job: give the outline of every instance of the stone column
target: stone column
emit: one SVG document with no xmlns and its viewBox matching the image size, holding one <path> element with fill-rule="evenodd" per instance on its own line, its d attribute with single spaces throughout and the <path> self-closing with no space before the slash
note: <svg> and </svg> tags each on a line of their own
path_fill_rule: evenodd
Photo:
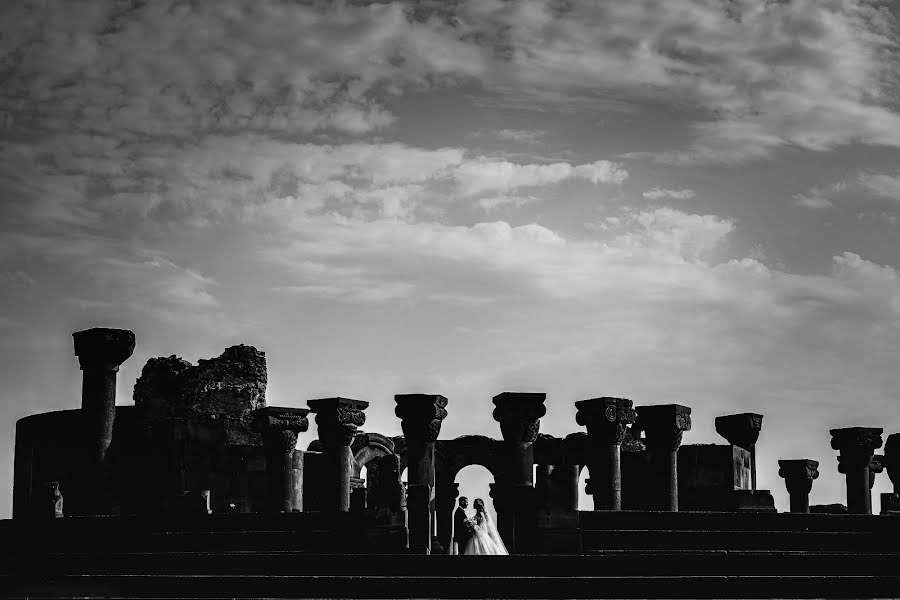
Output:
<svg viewBox="0 0 900 600">
<path fill-rule="evenodd" d="M 627 425 L 634 423 L 636 416 L 631 400 L 619 398 L 601 397 L 577 402 L 576 423 L 587 428 L 588 438 L 591 448 L 588 459 L 595 510 L 621 510 L 621 476 L 620 449 Z"/>
<path fill-rule="evenodd" d="M 785 479 L 785 484 L 790 497 L 790 513 L 809 513 L 809 495 L 813 482 L 819 475 L 817 468 L 819 464 L 816 460 L 806 459 L 798 459 L 794 460 L 779 460 L 779 476 Z"/>
<path fill-rule="evenodd" d="M 539 434 L 540 420 L 546 413 L 546 393 L 525 393 L 505 392 L 493 397 L 494 406 L 493 417 L 500 425 L 503 438 L 502 450 L 503 480 L 495 482 L 495 508 L 497 512 L 498 530 L 510 553 L 521 552 L 526 549 L 528 535 L 536 518 L 533 479 L 534 452 L 533 445 Z"/>
<path fill-rule="evenodd" d="M 401 419 L 401 424 L 407 445 L 408 474 L 407 499 L 407 509 L 409 532 L 409 548 L 412 553 L 423 554 L 431 554 L 432 534 L 434 523 L 434 488 L 435 484 L 434 445 L 439 435 L 442 421 L 447 415 L 445 408 L 449 402 L 444 396 L 428 394 L 395 394 L 395 415 Z"/>
<path fill-rule="evenodd" d="M 438 541 L 448 554 L 451 550 L 453 541 L 452 537 L 453 521 L 453 516 L 459 494 L 459 484 L 453 481 L 445 481 L 437 480 L 436 485 L 435 501 L 436 507 L 436 516 L 438 535 Z"/>
<path fill-rule="evenodd" d="M 96 462 L 103 462 L 112 439 L 112 434 L 115 415 L 116 379 L 119 366 L 132 355 L 135 345 L 135 336 L 132 331 L 119 329 L 94 328 L 73 333 L 75 355 L 78 357 L 83 376 L 82 395 L 82 411 L 85 417 L 93 457 Z"/>
<path fill-rule="evenodd" d="M 752 413 L 740 413 L 731 415 L 722 416 L 715 418 L 715 427 L 717 432 L 731 444 L 744 449 L 750 452 L 751 468 L 751 488 L 754 493 L 757 489 L 757 475 L 755 445 L 760 434 L 763 415 Z"/>
<path fill-rule="evenodd" d="M 639 428 L 645 432 L 645 444 L 649 453 L 650 484 L 653 496 L 647 500 L 651 510 L 678 511 L 677 453 L 682 439 L 683 432 L 691 429 L 691 409 L 680 404 L 663 405 L 642 406 L 637 408 Z"/>
<path fill-rule="evenodd" d="M 895 433 L 888 436 L 884 446 L 884 457 L 882 461 L 893 486 L 893 492 L 881 493 L 881 514 L 888 514 L 900 512 L 900 482 L 900 434 Z"/>
<path fill-rule="evenodd" d="M 884 455 L 879 454 L 875 454 L 869 464 L 869 489 L 870 491 L 868 496 L 869 510 L 870 515 L 872 512 L 872 506 L 871 491 L 874 486 L 876 475 L 884 471 L 885 467 L 885 460 Z"/>
<path fill-rule="evenodd" d="M 309 400 L 307 404 L 315 415 L 319 440 L 322 444 L 324 468 L 323 509 L 347 513 L 350 508 L 350 496 L 353 456 L 350 448 L 358 427 L 365 423 L 365 409 L 369 406 L 369 402 L 339 397 Z"/>
<path fill-rule="evenodd" d="M 831 444 L 832 448 L 840 452 L 838 459 L 839 466 L 838 471 L 846 476 L 847 500 L 848 512 L 852 514 L 871 514 L 870 467 L 875 449 L 882 447 L 882 428 L 851 427 L 831 430 L 832 439 Z"/>
<path fill-rule="evenodd" d="M 117 373 L 120 365 L 132 355 L 135 345 L 135 334 L 129 330 L 98 328 L 94 328 L 73 333 L 74 352 L 78 359 L 83 375 L 81 411 L 85 428 L 85 450 L 84 479 L 75 484 L 73 494 L 78 514 L 102 514 L 108 512 L 108 499 L 109 489 L 107 471 L 107 450 L 111 444 L 115 415 Z"/>
<path fill-rule="evenodd" d="M 265 452 L 269 500 L 268 507 L 271 512 L 292 512 L 297 492 L 294 477 L 294 455 L 299 433 L 307 431 L 309 424 L 307 417 L 310 409 L 278 407 L 264 407 L 253 412 L 253 425 L 255 430 L 261 433 Z M 302 489 L 299 494 L 302 498 Z"/>
</svg>

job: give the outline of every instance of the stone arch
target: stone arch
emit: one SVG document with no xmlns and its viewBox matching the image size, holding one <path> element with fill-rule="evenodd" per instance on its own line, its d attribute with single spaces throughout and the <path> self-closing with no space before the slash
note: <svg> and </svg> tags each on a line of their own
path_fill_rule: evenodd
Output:
<svg viewBox="0 0 900 600">
<path fill-rule="evenodd" d="M 438 540 L 443 547 L 449 549 L 451 544 L 452 516 L 458 494 L 457 473 L 466 466 L 479 465 L 488 470 L 496 483 L 505 480 L 505 473 L 500 460 L 500 450 L 502 442 L 481 435 L 467 435 L 451 440 L 438 440 L 435 445 L 435 508 Z"/>
<path fill-rule="evenodd" d="M 351 449 L 354 459 L 352 477 L 359 477 L 363 467 L 367 465 L 370 461 L 387 456 L 395 455 L 394 444 L 392 439 L 377 433 L 360 433 L 354 439 L 351 445 Z"/>
</svg>

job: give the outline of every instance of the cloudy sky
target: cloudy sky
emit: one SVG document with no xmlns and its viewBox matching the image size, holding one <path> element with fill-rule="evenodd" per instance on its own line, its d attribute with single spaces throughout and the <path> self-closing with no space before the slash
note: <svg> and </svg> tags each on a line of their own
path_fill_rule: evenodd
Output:
<svg viewBox="0 0 900 600">
<path fill-rule="evenodd" d="M 718 442 L 712 419 L 722 414 L 755 410 L 766 415 L 759 448 L 760 486 L 772 489 L 780 509 L 788 506 L 776 459 L 809 457 L 822 461 L 812 503 L 842 501 L 844 493 L 827 429 L 861 424 L 900 432 L 900 26 L 900 12 L 887 0 L 420 1 L 416 3 L 146 2 L 3 2 L 0 17 L 0 381 L 0 518 L 10 514 L 14 420 L 32 413 L 80 406 L 80 378 L 70 333 L 93 325 L 134 329 L 138 348 L 119 373 L 119 403 L 130 403 L 133 384 L 147 358 L 177 354 L 189 360 L 218 355 L 228 344 L 249 343 L 267 352 L 271 405 L 303 406 L 308 398 L 342 395 L 371 401 L 366 429 L 398 435 L 392 396 L 404 392 L 444 393 L 451 401 L 442 436 L 479 433 L 500 437 L 489 399 L 503 390 L 548 392 L 543 432 L 560 435 L 576 430 L 573 401 L 603 395 L 632 398 L 636 405 L 678 403 L 693 407 L 694 426 L 684 443 Z M 889 489 L 883 474 L 874 491 Z"/>
</svg>

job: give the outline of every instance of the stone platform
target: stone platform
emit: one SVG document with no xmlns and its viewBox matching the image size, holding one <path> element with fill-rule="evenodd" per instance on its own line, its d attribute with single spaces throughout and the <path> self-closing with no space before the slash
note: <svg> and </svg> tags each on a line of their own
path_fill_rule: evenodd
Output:
<svg viewBox="0 0 900 600">
<path fill-rule="evenodd" d="M 717 597 L 879 597 L 900 595 L 900 555 L 895 542 L 900 531 L 900 519 L 881 516 L 646 512 L 579 512 L 578 551 L 565 554 L 527 554 L 508 557 L 428 556 L 396 551 L 397 531 L 373 530 L 370 521 L 353 514 L 218 515 L 186 522 L 114 518 L 67 518 L 32 526 L 10 521 L 0 522 L 0 536 L 3 540 L 0 596 L 11 598 L 94 598 L 117 597 L 169 598 L 424 597 L 458 598 Z"/>
</svg>

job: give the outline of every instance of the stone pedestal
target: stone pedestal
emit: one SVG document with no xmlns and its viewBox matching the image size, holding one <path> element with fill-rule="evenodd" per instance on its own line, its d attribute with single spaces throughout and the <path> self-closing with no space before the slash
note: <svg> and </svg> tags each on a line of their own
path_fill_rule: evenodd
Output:
<svg viewBox="0 0 900 600">
<path fill-rule="evenodd" d="M 254 411 L 253 427 L 261 433 L 266 457 L 266 473 L 268 481 L 268 509 L 272 512 L 292 512 L 296 501 L 297 491 L 294 476 L 294 455 L 299 433 L 307 431 L 309 424 L 307 417 L 310 409 L 277 407 L 266 407 Z M 302 487 L 298 494 L 302 497 Z"/>
<path fill-rule="evenodd" d="M 751 490 L 756 491 L 757 487 L 756 478 L 756 455 L 755 448 L 761 429 L 763 415 L 752 413 L 740 413 L 731 415 L 722 416 L 715 418 L 715 427 L 717 432 L 731 444 L 749 451 L 751 459 Z"/>
<path fill-rule="evenodd" d="M 497 512 L 498 530 L 510 554 L 527 550 L 529 535 L 535 527 L 535 507 L 536 503 L 533 478 L 534 453 L 533 445 L 539 434 L 540 420 L 546 413 L 545 393 L 527 393 L 505 392 L 493 397 L 494 406 L 493 417 L 500 425 L 503 441 L 502 449 L 506 480 L 495 482 L 496 496 L 494 505 Z M 497 505 L 497 498 L 503 507 Z"/>
<path fill-rule="evenodd" d="M 408 468 L 407 509 L 409 532 L 409 548 L 411 553 L 431 554 L 433 544 L 435 483 L 434 444 L 439 435 L 442 421 L 447 415 L 446 407 L 449 401 L 444 396 L 429 394 L 404 394 L 395 396 L 395 415 L 401 419 L 401 424 L 407 445 Z"/>
<path fill-rule="evenodd" d="M 80 482 L 76 489 L 83 495 L 81 504 L 88 514 L 100 514 L 108 512 L 107 500 L 108 483 L 105 471 L 106 455 L 111 442 L 115 417 L 116 391 L 116 380 L 119 366 L 132 355 L 135 345 L 135 334 L 128 330 L 100 328 L 94 328 L 73 333 L 74 353 L 78 357 L 83 376 L 81 409 L 84 417 L 87 455 L 85 468 L 88 481 Z"/>
<path fill-rule="evenodd" d="M 350 484 L 350 510 L 353 512 L 361 512 L 365 510 L 367 505 L 366 490 L 366 480 L 359 478 L 351 477 Z"/>
<path fill-rule="evenodd" d="M 779 460 L 779 476 L 785 479 L 785 484 L 790 497 L 790 513 L 809 513 L 809 495 L 813 482 L 819 475 L 817 468 L 819 464 L 816 460 L 806 459 L 798 459 L 794 460 Z"/>
<path fill-rule="evenodd" d="M 649 455 L 650 485 L 648 504 L 651 510 L 678 511 L 677 453 L 682 439 L 683 432 L 691 428 L 690 408 L 682 405 L 672 404 L 637 407 L 638 427 L 645 432 L 645 443 Z"/>
<path fill-rule="evenodd" d="M 350 446 L 359 426 L 365 423 L 365 409 L 369 406 L 368 402 L 340 397 L 308 400 L 309 409 L 315 414 L 319 440 L 322 444 L 324 480 L 323 493 L 323 509 L 327 511 L 348 512 L 350 508 L 350 484 L 353 458 Z"/>
<path fill-rule="evenodd" d="M 847 498 L 847 509 L 850 514 L 871 514 L 870 471 L 874 450 L 882 446 L 882 428 L 853 427 L 831 430 L 832 439 L 831 444 L 832 448 L 840 452 L 838 458 L 839 466 L 838 471 L 846 476 Z"/>
<path fill-rule="evenodd" d="M 588 467 L 590 471 L 595 510 L 621 510 L 621 474 L 620 449 L 627 426 L 635 422 L 636 416 L 631 400 L 619 398 L 603 397 L 576 402 L 576 423 L 586 427 L 590 446 L 588 461 Z"/>
</svg>

